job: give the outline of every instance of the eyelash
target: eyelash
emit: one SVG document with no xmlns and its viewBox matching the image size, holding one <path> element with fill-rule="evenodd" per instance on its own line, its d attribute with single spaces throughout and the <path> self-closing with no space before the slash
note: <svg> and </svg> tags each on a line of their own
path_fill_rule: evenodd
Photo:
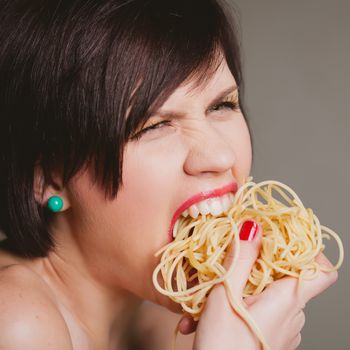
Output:
<svg viewBox="0 0 350 350">
<path fill-rule="evenodd" d="M 159 122 L 151 125 L 141 130 L 134 135 L 133 138 L 134 139 L 138 140 L 139 139 L 145 134 L 149 131 L 157 129 L 161 126 L 164 125 L 170 125 L 171 121 L 169 120 L 165 120 L 160 122 Z"/>
<path fill-rule="evenodd" d="M 171 121 L 169 120 L 165 120 L 160 122 L 152 124 L 149 126 L 141 130 L 134 135 L 132 137 L 133 140 L 137 140 L 139 139 L 145 134 L 149 131 L 157 129 L 162 126 L 165 125 L 170 125 Z M 231 100 L 226 100 L 209 109 L 211 110 L 209 111 L 218 111 L 222 109 L 228 109 L 234 111 L 238 110 L 239 106 L 238 102 Z"/>
<path fill-rule="evenodd" d="M 226 100 L 222 102 L 215 106 L 210 109 L 211 111 L 213 110 L 217 111 L 223 109 L 221 108 L 226 108 L 234 111 L 239 109 L 239 103 L 233 100 Z"/>
</svg>

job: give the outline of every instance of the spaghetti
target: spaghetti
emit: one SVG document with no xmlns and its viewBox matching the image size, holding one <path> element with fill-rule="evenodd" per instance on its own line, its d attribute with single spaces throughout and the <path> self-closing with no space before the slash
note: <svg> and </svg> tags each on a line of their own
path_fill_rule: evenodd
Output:
<svg viewBox="0 0 350 350">
<path fill-rule="evenodd" d="M 216 284 L 224 283 L 231 306 L 246 322 L 256 334 L 264 349 L 269 349 L 259 329 L 243 305 L 234 298 L 226 279 L 235 267 L 240 248 L 239 227 L 247 220 L 252 219 L 261 225 L 263 233 L 261 251 L 254 265 L 244 290 L 244 297 L 261 293 L 272 282 L 286 276 L 292 276 L 301 280 L 314 278 L 322 271 L 335 271 L 341 266 L 344 255 L 343 245 L 338 235 L 330 229 L 321 225 L 318 219 L 311 209 L 305 208 L 298 196 L 291 188 L 277 181 L 266 181 L 256 184 L 249 177 L 245 184 L 241 186 L 235 195 L 233 205 L 228 211 L 217 217 L 210 215 L 201 215 L 196 219 L 181 216 L 177 221 L 174 228 L 175 239 L 156 253 L 156 257 L 162 254 L 160 261 L 153 274 L 153 282 L 156 289 L 182 306 L 183 310 L 191 315 L 194 320 L 199 320 L 209 293 Z M 339 260 L 332 268 L 319 265 L 314 258 L 325 249 L 323 240 L 332 238 L 337 242 L 339 249 Z M 233 241 L 234 260 L 227 271 L 223 266 L 227 249 Z M 164 284 L 163 288 L 158 281 L 159 274 Z"/>
</svg>

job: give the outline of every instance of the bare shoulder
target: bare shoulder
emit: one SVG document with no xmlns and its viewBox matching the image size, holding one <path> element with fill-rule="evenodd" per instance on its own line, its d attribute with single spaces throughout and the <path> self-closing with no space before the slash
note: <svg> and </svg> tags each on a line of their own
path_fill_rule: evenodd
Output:
<svg viewBox="0 0 350 350">
<path fill-rule="evenodd" d="M 0 349 L 16 350 L 17 349 L 52 349 L 69 350 L 73 349 L 68 329 L 64 320 L 43 282 L 33 271 L 22 265 L 16 264 L 0 268 L 0 327 L 1 331 L 0 344 Z"/>
</svg>

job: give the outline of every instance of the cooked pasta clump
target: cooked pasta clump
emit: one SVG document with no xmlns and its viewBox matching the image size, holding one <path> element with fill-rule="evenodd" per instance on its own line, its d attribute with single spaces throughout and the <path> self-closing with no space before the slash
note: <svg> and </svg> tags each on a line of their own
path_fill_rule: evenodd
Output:
<svg viewBox="0 0 350 350">
<path fill-rule="evenodd" d="M 199 319 L 209 293 L 216 284 L 224 283 L 231 306 L 248 324 L 259 338 L 264 349 L 269 349 L 258 328 L 242 304 L 235 300 L 226 281 L 228 275 L 233 270 L 240 250 L 239 229 L 244 221 L 251 219 L 259 223 L 263 232 L 261 249 L 244 290 L 244 297 L 261 293 L 271 282 L 290 275 L 301 280 L 315 278 L 320 272 L 337 270 L 342 263 L 344 254 L 342 242 L 334 231 L 320 224 L 319 220 L 310 208 L 306 208 L 293 190 L 282 183 L 275 181 L 254 182 L 249 177 L 235 195 L 233 206 L 225 213 L 217 217 L 210 215 L 201 215 L 196 219 L 181 216 L 175 226 L 175 239 L 156 253 L 161 259 L 153 274 L 153 282 L 156 289 L 182 306 L 184 312 L 190 313 L 195 321 Z M 315 257 L 325 249 L 324 240 L 333 237 L 339 246 L 339 259 L 332 269 L 318 264 Z M 227 271 L 223 264 L 228 247 L 232 242 L 235 259 Z M 161 275 L 162 287 L 157 279 Z"/>
</svg>

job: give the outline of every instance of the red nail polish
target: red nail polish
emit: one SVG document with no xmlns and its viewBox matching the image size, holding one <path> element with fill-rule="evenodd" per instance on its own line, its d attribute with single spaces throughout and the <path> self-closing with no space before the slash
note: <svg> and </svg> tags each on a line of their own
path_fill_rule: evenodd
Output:
<svg viewBox="0 0 350 350">
<path fill-rule="evenodd" d="M 248 220 L 243 223 L 243 224 L 240 231 L 240 239 L 243 240 L 249 241 L 253 240 L 255 236 L 258 231 L 258 224 L 255 222 L 251 220 Z"/>
</svg>

